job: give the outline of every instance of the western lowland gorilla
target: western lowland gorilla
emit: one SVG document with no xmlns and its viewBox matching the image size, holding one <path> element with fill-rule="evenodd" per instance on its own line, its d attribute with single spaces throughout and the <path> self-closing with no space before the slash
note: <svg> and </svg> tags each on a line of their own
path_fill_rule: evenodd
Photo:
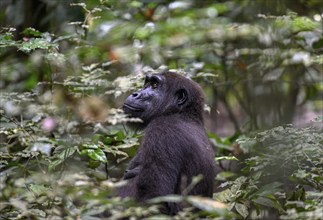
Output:
<svg viewBox="0 0 323 220">
<path fill-rule="evenodd" d="M 211 197 L 213 193 L 213 182 L 216 174 L 215 169 L 214 152 L 210 144 L 204 127 L 203 120 L 204 97 L 201 89 L 198 84 L 178 74 L 171 72 L 160 73 L 146 76 L 144 87 L 140 90 L 131 94 L 126 100 L 123 106 L 124 112 L 132 117 L 141 118 L 144 131 L 144 136 L 140 147 L 136 155 L 130 162 L 124 176 L 128 183 L 119 189 L 119 195 L 122 197 L 131 197 L 139 201 L 144 201 L 155 197 L 173 194 L 182 194 L 183 189 L 191 183 L 193 176 L 202 175 L 203 179 L 195 185 L 189 193 L 191 195 L 198 195 Z M 174 215 L 181 209 L 180 204 L 172 203 L 168 203 L 160 210 L 167 214 Z"/>
</svg>

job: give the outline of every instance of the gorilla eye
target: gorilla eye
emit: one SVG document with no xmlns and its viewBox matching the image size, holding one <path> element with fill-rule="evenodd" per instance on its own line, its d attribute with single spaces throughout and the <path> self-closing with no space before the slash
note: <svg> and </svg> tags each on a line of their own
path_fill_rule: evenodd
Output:
<svg viewBox="0 0 323 220">
<path fill-rule="evenodd" d="M 153 82 L 151 85 L 153 89 L 156 89 L 158 87 L 158 83 L 157 82 Z"/>
</svg>

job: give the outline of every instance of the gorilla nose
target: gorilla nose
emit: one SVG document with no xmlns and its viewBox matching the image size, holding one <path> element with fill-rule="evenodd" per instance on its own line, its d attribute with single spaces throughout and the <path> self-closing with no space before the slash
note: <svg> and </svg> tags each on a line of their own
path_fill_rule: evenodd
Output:
<svg viewBox="0 0 323 220">
<path fill-rule="evenodd" d="M 144 101 L 148 99 L 149 97 L 149 95 L 148 94 L 141 91 L 137 92 L 135 92 L 130 95 L 129 98 L 129 99 L 133 100 L 137 100 Z"/>
</svg>

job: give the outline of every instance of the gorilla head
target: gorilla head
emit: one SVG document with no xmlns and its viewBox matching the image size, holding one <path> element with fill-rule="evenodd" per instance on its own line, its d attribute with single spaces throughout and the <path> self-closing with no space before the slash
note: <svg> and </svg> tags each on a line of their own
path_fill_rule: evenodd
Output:
<svg viewBox="0 0 323 220">
<path fill-rule="evenodd" d="M 145 80 L 144 87 L 140 90 L 131 94 L 125 102 L 123 108 L 125 112 L 133 117 L 137 117 L 143 120 L 145 125 L 155 118 L 164 115 L 177 114 L 179 113 L 187 117 L 196 121 L 202 121 L 203 105 L 204 101 L 203 94 L 198 84 L 180 75 L 170 72 L 162 74 L 148 75 Z"/>
</svg>

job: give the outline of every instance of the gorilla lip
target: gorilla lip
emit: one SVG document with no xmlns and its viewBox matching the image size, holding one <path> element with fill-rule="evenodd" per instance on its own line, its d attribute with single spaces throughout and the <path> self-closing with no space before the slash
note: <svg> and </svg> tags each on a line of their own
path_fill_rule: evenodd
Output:
<svg viewBox="0 0 323 220">
<path fill-rule="evenodd" d="M 138 108 L 134 106 L 132 106 L 128 104 L 124 104 L 123 107 L 124 108 L 134 111 L 143 111 L 143 109 L 142 108 Z"/>
</svg>

